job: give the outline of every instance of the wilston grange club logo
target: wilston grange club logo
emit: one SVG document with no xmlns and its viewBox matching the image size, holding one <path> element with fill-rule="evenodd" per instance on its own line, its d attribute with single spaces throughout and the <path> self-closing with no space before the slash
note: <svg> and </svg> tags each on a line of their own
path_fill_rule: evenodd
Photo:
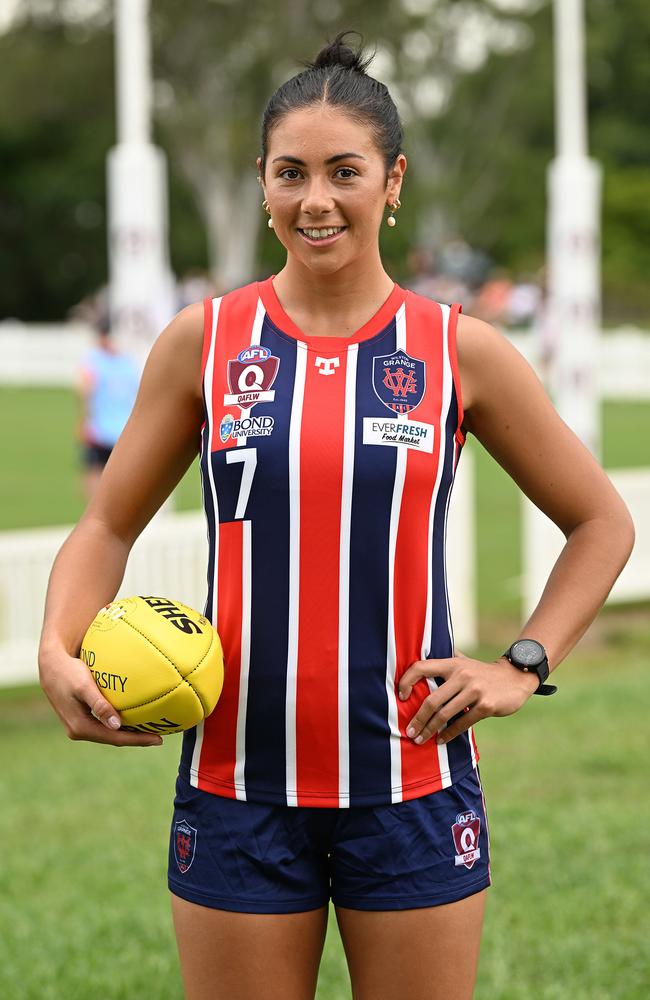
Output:
<svg viewBox="0 0 650 1000">
<path fill-rule="evenodd" d="M 228 359 L 227 376 L 230 392 L 224 395 L 224 405 L 235 405 L 248 410 L 258 402 L 273 402 L 276 391 L 271 389 L 278 371 L 280 359 L 272 355 L 269 349 L 260 345 L 252 345 L 242 350 L 235 359 Z"/>
<path fill-rule="evenodd" d="M 392 354 L 373 358 L 373 385 L 375 393 L 383 404 L 392 411 L 398 413 L 408 413 L 419 405 L 424 395 L 425 387 L 425 362 L 409 356 L 406 352 L 400 349 Z"/>
<path fill-rule="evenodd" d="M 181 873 L 185 874 L 190 867 L 194 859 L 197 835 L 197 829 L 193 827 L 183 819 L 175 822 L 173 836 L 173 842 L 175 858 L 178 867 Z"/>
</svg>

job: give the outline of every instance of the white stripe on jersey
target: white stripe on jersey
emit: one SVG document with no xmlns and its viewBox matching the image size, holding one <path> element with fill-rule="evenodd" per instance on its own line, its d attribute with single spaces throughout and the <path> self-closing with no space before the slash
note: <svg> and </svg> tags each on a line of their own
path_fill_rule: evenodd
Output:
<svg viewBox="0 0 650 1000">
<path fill-rule="evenodd" d="M 451 402 L 452 372 L 448 352 L 448 326 L 450 314 L 450 307 L 440 303 L 442 318 L 442 333 L 441 350 L 442 382 L 441 403 L 439 424 L 440 442 L 439 459 L 435 483 L 430 504 L 427 555 L 427 599 L 421 658 L 425 659 L 429 656 L 432 624 L 432 562 L 433 528 L 436 503 L 438 498 L 445 460 L 446 438 L 445 428 Z M 448 787 L 451 783 L 451 776 L 449 772 L 448 752 L 446 744 L 436 745 L 440 772 L 442 779 L 442 787 Z M 438 686 L 434 677 L 426 679 L 430 690 L 434 692 Z"/>
<path fill-rule="evenodd" d="M 350 344 L 347 350 L 344 423 L 343 436 L 344 441 L 342 483 L 339 567 L 338 710 L 339 774 L 339 806 L 349 807 L 350 787 L 349 760 L 349 577 L 352 493 L 354 464 L 356 406 L 356 375 L 359 344 Z"/>
<path fill-rule="evenodd" d="M 402 801 L 402 792 L 394 789 L 401 789 L 402 783 L 401 750 L 401 736 L 398 723 L 398 713 L 395 684 L 397 666 L 396 657 L 394 590 L 394 573 L 397 535 L 407 462 L 407 449 L 397 448 L 395 474 L 390 517 L 388 563 L 388 625 L 386 683 L 390 737 L 391 779 L 391 802 Z M 406 350 L 405 304 L 403 303 L 395 316 L 396 328 L 396 350 Z M 408 413 L 400 415 L 400 419 L 408 419 Z"/>
<path fill-rule="evenodd" d="M 237 799 L 246 800 L 245 781 L 245 766 L 247 701 L 250 665 L 251 623 L 251 519 L 242 521 L 242 608 L 240 674 L 236 737 L 236 756 L 234 772 L 234 783 Z"/>
<path fill-rule="evenodd" d="M 201 466 L 201 485 L 207 525 L 207 507 L 205 503 L 205 492 L 209 486 L 214 512 L 214 569 L 212 583 L 212 608 L 205 608 L 205 614 L 216 629 L 219 545 L 219 523 L 217 493 L 214 481 L 211 458 L 214 426 L 212 419 L 212 388 L 217 324 L 222 297 L 212 299 L 212 326 L 210 334 L 210 345 L 204 375 L 204 389 L 206 404 L 206 420 L 208 447 L 208 454 L 206 462 L 208 470 L 208 486 L 204 481 L 203 471 Z M 190 768 L 190 783 L 198 788 L 198 776 L 205 724 L 201 722 L 196 726 L 195 740 Z"/>
<path fill-rule="evenodd" d="M 298 340 L 289 434 L 289 617 L 285 721 L 286 729 L 286 788 L 288 805 L 297 805 L 296 719 L 297 703 L 297 668 L 299 625 L 300 543 L 300 448 L 302 416 L 308 354 L 307 344 Z"/>
<path fill-rule="evenodd" d="M 256 312 L 252 328 L 250 342 L 251 346 L 260 345 L 261 333 L 266 312 L 261 297 L 258 296 Z M 237 446 L 245 446 L 249 443 L 246 436 L 238 437 L 236 442 Z M 246 414 L 250 415 L 251 408 L 246 409 L 240 406 L 240 419 L 243 419 Z"/>
</svg>

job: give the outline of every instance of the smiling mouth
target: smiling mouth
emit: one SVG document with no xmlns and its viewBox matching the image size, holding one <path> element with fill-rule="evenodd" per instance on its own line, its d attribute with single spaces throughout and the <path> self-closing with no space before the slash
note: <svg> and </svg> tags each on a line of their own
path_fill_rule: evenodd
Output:
<svg viewBox="0 0 650 1000">
<path fill-rule="evenodd" d="M 323 227 L 320 229 L 312 229 L 308 230 L 300 228 L 297 230 L 306 241 L 313 245 L 320 243 L 327 244 L 335 241 L 347 228 L 345 225 L 340 227 Z M 325 235 L 320 235 L 322 233 Z"/>
</svg>

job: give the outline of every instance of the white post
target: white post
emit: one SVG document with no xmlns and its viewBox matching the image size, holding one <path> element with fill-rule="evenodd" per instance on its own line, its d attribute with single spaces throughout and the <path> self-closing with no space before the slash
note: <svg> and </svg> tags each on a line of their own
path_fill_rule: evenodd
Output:
<svg viewBox="0 0 650 1000">
<path fill-rule="evenodd" d="M 550 166 L 548 176 L 548 255 L 550 320 L 554 343 L 550 386 L 558 413 L 598 458 L 600 451 L 600 414 L 596 378 L 597 342 L 600 323 L 600 203 L 601 173 L 599 165 L 587 156 L 586 95 L 584 65 L 583 0 L 554 0 L 555 44 L 555 71 L 556 157 Z"/>
<path fill-rule="evenodd" d="M 149 0 L 115 0 L 115 40 L 117 95 L 117 144 L 109 153 L 107 167 L 109 235 L 110 298 L 111 318 L 119 342 L 143 364 L 153 341 L 175 312 L 174 280 L 169 267 L 166 165 L 164 154 L 150 142 L 150 111 L 151 107 L 150 54 L 148 23 Z"/>
</svg>

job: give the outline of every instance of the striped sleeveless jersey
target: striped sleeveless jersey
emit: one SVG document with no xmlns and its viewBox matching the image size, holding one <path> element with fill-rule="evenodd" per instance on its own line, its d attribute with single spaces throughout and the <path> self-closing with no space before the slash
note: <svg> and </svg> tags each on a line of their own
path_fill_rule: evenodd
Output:
<svg viewBox="0 0 650 1000">
<path fill-rule="evenodd" d="M 445 546 L 448 509 L 455 472 L 464 441 L 462 404 L 455 343 L 459 305 L 447 307 L 397 285 L 376 314 L 352 336 L 315 337 L 303 334 L 282 309 L 270 276 L 206 302 L 202 369 L 205 419 L 201 432 L 201 477 L 209 543 L 207 615 L 219 633 L 224 650 L 225 678 L 221 697 L 211 717 L 184 735 L 180 771 L 194 786 L 226 797 L 293 806 L 341 807 L 388 804 L 421 796 L 451 785 L 476 766 L 478 755 L 472 730 L 439 747 L 433 739 L 418 747 L 404 732 L 423 699 L 436 687 L 436 679 L 420 679 L 405 703 L 398 698 L 397 681 L 414 660 L 453 656 L 454 644 L 446 581 Z"/>
</svg>

